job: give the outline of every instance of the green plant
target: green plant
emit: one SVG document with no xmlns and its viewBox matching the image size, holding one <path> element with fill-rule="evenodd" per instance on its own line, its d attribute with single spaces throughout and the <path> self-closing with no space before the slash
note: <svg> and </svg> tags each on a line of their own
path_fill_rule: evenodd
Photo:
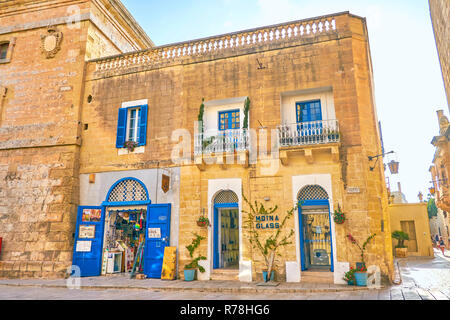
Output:
<svg viewBox="0 0 450 320">
<path fill-rule="evenodd" d="M 432 219 L 433 217 L 437 217 L 438 209 L 435 203 L 435 199 L 433 198 L 428 199 L 427 208 L 429 219 Z"/>
<path fill-rule="evenodd" d="M 361 253 L 362 264 L 365 269 L 365 258 L 364 256 L 367 246 L 374 237 L 375 239 L 376 234 L 373 234 L 369 236 L 362 246 L 359 245 L 359 244 L 350 233 L 349 235 L 348 233 L 347 237 L 352 243 L 358 247 Z"/>
<path fill-rule="evenodd" d="M 355 281 L 355 276 L 356 270 L 351 267 L 350 266 L 350 270 L 349 271 L 345 273 L 343 280 L 347 282 L 354 281 Z"/>
<path fill-rule="evenodd" d="M 398 246 L 397 244 L 396 248 L 406 248 L 408 247 L 404 245 L 404 241 L 407 240 L 409 240 L 409 235 L 406 233 L 402 231 L 397 231 L 399 230 L 392 232 L 392 238 L 396 239 L 398 242 Z"/>
<path fill-rule="evenodd" d="M 245 102 L 244 111 L 244 118 L 243 129 L 248 129 L 249 123 L 248 124 L 250 105 L 250 100 L 248 97 Z"/>
<path fill-rule="evenodd" d="M 205 105 L 204 104 L 204 98 L 202 98 L 202 103 L 200 107 L 198 117 L 198 121 L 200 122 L 199 133 L 202 134 L 203 134 L 204 130 L 203 120 L 204 114 Z"/>
<path fill-rule="evenodd" d="M 259 250 L 263 257 L 267 268 L 268 276 L 268 282 L 274 267 L 276 256 L 282 256 L 276 251 L 280 248 L 293 243 L 289 241 L 295 233 L 292 228 L 288 234 L 281 235 L 289 219 L 293 217 L 294 212 L 297 208 L 297 206 L 288 211 L 282 220 L 277 231 L 263 238 L 261 237 L 260 230 L 255 227 L 256 216 L 269 216 L 274 214 L 278 210 L 278 206 L 268 209 L 265 208 L 263 204 L 256 201 L 253 206 L 243 195 L 244 201 L 250 206 L 250 211 L 242 211 L 246 214 L 245 227 L 248 231 L 248 235 L 249 241 L 252 247 Z"/>
<path fill-rule="evenodd" d="M 213 143 L 214 143 L 216 137 L 213 136 L 208 138 L 203 139 L 202 144 L 203 149 L 205 149 L 210 145 Z"/>
<path fill-rule="evenodd" d="M 340 205 L 338 205 L 338 211 L 337 209 L 334 213 L 334 221 L 338 224 L 342 224 L 344 223 L 346 219 L 345 215 L 342 211 L 340 207 Z"/>
<path fill-rule="evenodd" d="M 193 239 L 191 244 L 187 246 L 186 247 L 186 248 L 189 252 L 189 254 L 192 259 L 192 261 L 183 268 L 186 270 L 196 270 L 198 269 L 201 273 L 205 273 L 205 269 L 201 266 L 199 265 L 199 261 L 203 260 L 207 260 L 207 258 L 203 256 L 200 255 L 195 258 L 194 257 L 194 253 L 195 251 L 199 246 L 202 240 L 205 240 L 206 238 L 194 233 L 195 238 Z"/>
<path fill-rule="evenodd" d="M 209 226 L 210 224 L 209 219 L 203 216 L 201 216 L 197 221 L 198 224 L 204 224 L 205 226 Z"/>
</svg>

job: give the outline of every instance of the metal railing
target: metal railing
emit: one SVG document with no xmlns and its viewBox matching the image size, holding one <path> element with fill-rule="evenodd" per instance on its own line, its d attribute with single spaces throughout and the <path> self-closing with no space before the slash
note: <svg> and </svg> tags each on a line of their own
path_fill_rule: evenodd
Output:
<svg viewBox="0 0 450 320">
<path fill-rule="evenodd" d="M 339 125 L 337 120 L 327 120 L 323 121 L 318 121 L 290 124 L 286 124 L 278 126 L 279 142 L 280 147 L 298 146 L 319 144 L 336 143 L 340 142 L 340 136 Z"/>
<path fill-rule="evenodd" d="M 234 130 L 217 131 L 215 130 L 211 131 L 207 131 L 203 133 L 197 133 L 195 136 L 195 142 L 194 149 L 195 155 L 218 153 L 228 153 L 236 151 L 241 151 L 248 150 L 249 146 L 249 133 L 247 129 L 236 129 Z"/>
</svg>

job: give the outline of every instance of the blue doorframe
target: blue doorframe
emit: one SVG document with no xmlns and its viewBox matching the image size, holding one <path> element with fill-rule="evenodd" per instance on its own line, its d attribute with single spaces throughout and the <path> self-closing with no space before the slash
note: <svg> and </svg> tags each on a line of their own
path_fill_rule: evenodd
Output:
<svg viewBox="0 0 450 320">
<path fill-rule="evenodd" d="M 329 215 L 330 223 L 330 235 L 331 257 L 330 256 L 331 264 L 331 269 L 330 267 L 331 272 L 334 272 L 334 266 L 333 237 L 332 226 L 331 211 L 330 207 L 329 200 L 306 200 L 301 204 L 299 203 L 298 215 L 299 223 L 300 245 L 301 267 L 301 271 L 306 271 L 305 258 L 305 253 L 304 246 L 305 244 L 303 234 L 302 206 L 328 206 Z"/>
<path fill-rule="evenodd" d="M 219 209 L 238 209 L 239 207 L 238 203 L 226 203 L 222 204 L 215 204 L 214 206 L 213 229 L 213 269 L 219 269 L 220 267 L 220 261 L 219 240 L 219 228 L 220 230 L 219 221 Z"/>
</svg>

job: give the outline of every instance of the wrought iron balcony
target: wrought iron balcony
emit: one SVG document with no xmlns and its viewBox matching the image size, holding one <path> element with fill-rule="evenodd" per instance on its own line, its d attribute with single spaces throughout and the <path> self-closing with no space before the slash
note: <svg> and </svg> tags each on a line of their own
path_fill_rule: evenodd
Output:
<svg viewBox="0 0 450 320">
<path fill-rule="evenodd" d="M 231 153 L 235 151 L 243 151 L 248 150 L 249 146 L 249 133 L 247 129 L 236 129 L 232 130 L 219 131 L 217 130 L 212 131 L 208 131 L 203 133 L 199 133 L 195 135 L 195 142 L 194 149 L 195 155 L 209 154 L 218 153 Z"/>
<path fill-rule="evenodd" d="M 279 142 L 280 147 L 303 146 L 320 144 L 339 143 L 341 135 L 340 136 L 339 125 L 337 120 L 327 120 L 323 121 L 318 121 L 290 124 L 286 124 L 278 126 Z"/>
</svg>

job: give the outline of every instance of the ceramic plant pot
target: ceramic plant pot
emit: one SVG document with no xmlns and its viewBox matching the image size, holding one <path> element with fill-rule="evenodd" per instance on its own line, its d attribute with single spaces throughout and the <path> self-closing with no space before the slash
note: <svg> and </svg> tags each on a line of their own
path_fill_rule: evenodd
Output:
<svg viewBox="0 0 450 320">
<path fill-rule="evenodd" d="M 267 271 L 263 271 L 263 276 L 264 282 L 268 282 L 268 273 Z M 275 271 L 273 271 L 271 272 L 270 281 L 274 281 Z"/>
<path fill-rule="evenodd" d="M 368 276 L 367 272 L 356 272 L 355 275 L 356 285 L 359 286 L 363 287 L 367 286 L 367 282 Z"/>
</svg>

